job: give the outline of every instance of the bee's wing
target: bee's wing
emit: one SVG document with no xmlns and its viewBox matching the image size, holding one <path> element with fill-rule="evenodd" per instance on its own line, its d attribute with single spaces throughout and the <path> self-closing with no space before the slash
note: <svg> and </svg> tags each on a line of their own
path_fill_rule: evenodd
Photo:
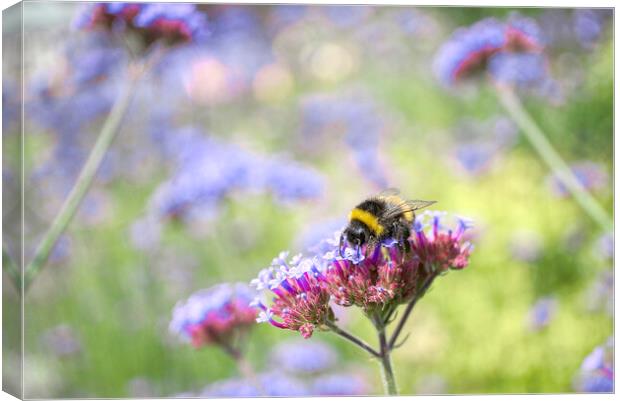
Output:
<svg viewBox="0 0 620 401">
<path fill-rule="evenodd" d="M 389 188 L 382 191 L 375 196 L 378 198 L 385 198 L 394 196 L 398 196 L 400 194 L 400 190 L 396 188 Z"/>
<path fill-rule="evenodd" d="M 429 206 L 437 202 L 435 201 L 413 200 L 404 200 L 398 203 L 391 204 L 386 211 L 384 215 L 387 218 L 391 218 L 396 217 L 404 213 L 408 212 L 412 212 Z"/>
</svg>

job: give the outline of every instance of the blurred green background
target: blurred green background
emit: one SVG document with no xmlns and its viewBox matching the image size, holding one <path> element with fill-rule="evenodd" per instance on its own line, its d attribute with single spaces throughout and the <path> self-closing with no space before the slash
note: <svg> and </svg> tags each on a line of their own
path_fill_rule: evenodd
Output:
<svg viewBox="0 0 620 401">
<path fill-rule="evenodd" d="M 394 366 L 402 394 L 419 393 L 430 376 L 443 378 L 442 393 L 572 393 L 575 376 L 584 357 L 612 334 L 613 315 L 592 305 L 592 289 L 602 274 L 611 270 L 612 258 L 600 249 L 601 230 L 570 197 L 556 197 L 548 184 L 549 171 L 518 130 L 511 144 L 496 152 L 488 168 L 478 174 L 465 174 L 451 156 L 464 119 L 482 122 L 505 116 L 490 85 L 481 82 L 456 90 L 445 90 L 432 75 L 432 57 L 454 29 L 492 15 L 503 19 L 515 9 L 368 7 L 368 15 L 345 26 L 315 16 L 268 36 L 276 60 L 287 67 L 288 78 L 263 91 L 256 83 L 240 96 L 221 102 L 172 97 L 175 122 L 197 126 L 221 139 L 265 154 L 285 152 L 297 161 L 312 166 L 326 178 L 323 193 L 314 199 L 282 204 L 273 195 L 238 192 L 221 200 L 217 216 L 192 228 L 178 221 L 165 222 L 159 244 L 145 251 L 133 245 L 130 226 L 144 214 L 154 190 L 169 174 L 158 158 L 149 164 L 149 149 L 140 138 L 150 115 L 166 98 L 139 97 L 114 146 L 127 153 L 147 149 L 142 171 L 126 171 L 113 180 L 98 182 L 93 191 L 104 194 L 104 211 L 90 220 L 78 217 L 69 228 L 70 249 L 47 265 L 25 296 L 25 384 L 27 397 L 91 397 L 166 396 L 197 390 L 212 382 L 237 375 L 235 364 L 218 348 L 193 349 L 167 333 L 173 306 L 196 290 L 225 281 L 249 281 L 282 250 L 303 251 L 301 236 L 313 227 L 341 218 L 362 198 L 379 190 L 357 168 L 341 138 L 331 134 L 316 142 L 314 153 L 307 150 L 309 139 L 299 136 L 303 123 L 300 111 L 303 97 L 313 93 L 338 94 L 360 89 L 374 100 L 390 127 L 381 133 L 379 151 L 390 185 L 400 188 L 405 197 L 438 200 L 437 209 L 470 217 L 476 223 L 470 267 L 441 278 L 414 311 L 406 331 L 412 333 L 406 344 L 394 353 Z M 557 39 L 548 46 L 552 74 L 566 91 L 560 103 L 526 91 L 520 93 L 526 108 L 567 161 L 593 160 L 611 178 L 613 158 L 613 58 L 612 21 L 605 19 L 604 32 L 590 48 Z M 24 85 L 29 88 L 38 72 L 51 72 L 62 56 L 65 39 L 86 34 L 69 30 L 77 5 L 60 3 L 25 3 Z M 33 248 L 58 204 L 37 192 L 37 185 L 26 181 L 26 248 Z M 25 177 L 47 159 L 57 139 L 29 117 L 27 108 L 25 128 Z M 259 372 L 267 364 L 268 352 L 276 343 L 299 335 L 260 323 L 250 335 L 249 359 Z M 17 332 L 5 329 L 19 319 L 19 300 L 7 275 L 3 273 L 4 362 L 19 360 Z M 375 394 L 382 394 L 378 367 L 363 353 L 329 333 L 316 333 L 314 338 L 333 344 L 346 364 L 366 366 Z M 543 327 L 531 328 L 528 320 L 533 306 L 541 297 L 553 297 L 557 308 Z M 571 21 L 573 10 L 524 8 L 520 13 L 534 18 L 546 29 L 553 29 L 548 21 L 557 14 Z M 347 329 L 374 343 L 372 326 L 356 311 L 349 312 Z M 18 146 L 4 136 L 4 173 L 18 162 Z M 593 193 L 608 211 L 614 207 L 610 178 Z M 408 34 L 392 21 L 412 10 L 418 27 Z M 103 118 L 96 118 L 84 140 L 85 150 L 92 143 Z M 275 12 L 272 6 L 243 7 L 260 17 Z M 17 374 L 4 368 L 5 387 L 16 386 Z M 69 341 L 68 352 L 59 352 L 50 335 Z M 16 210 L 5 200 L 4 218 L 10 222 Z M 379 31 L 376 41 L 359 33 L 366 28 Z M 162 86 L 152 75 L 143 86 Z M 493 134 L 478 126 L 477 139 Z M 319 7 L 310 7 L 309 15 L 319 15 Z"/>
</svg>

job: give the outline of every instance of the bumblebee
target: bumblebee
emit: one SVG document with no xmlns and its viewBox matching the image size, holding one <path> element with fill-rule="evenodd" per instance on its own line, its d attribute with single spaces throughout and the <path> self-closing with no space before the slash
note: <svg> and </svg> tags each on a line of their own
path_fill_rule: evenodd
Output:
<svg viewBox="0 0 620 401">
<path fill-rule="evenodd" d="M 356 206 L 349 214 L 349 223 L 340 236 L 339 250 L 342 256 L 343 243 L 345 239 L 349 245 L 360 250 L 362 245 L 373 246 L 391 237 L 400 243 L 410 235 L 410 228 L 415 218 L 415 211 L 431 205 L 436 201 L 410 200 L 405 200 L 400 197 L 398 189 L 388 189 L 371 198 L 365 200 Z"/>
</svg>

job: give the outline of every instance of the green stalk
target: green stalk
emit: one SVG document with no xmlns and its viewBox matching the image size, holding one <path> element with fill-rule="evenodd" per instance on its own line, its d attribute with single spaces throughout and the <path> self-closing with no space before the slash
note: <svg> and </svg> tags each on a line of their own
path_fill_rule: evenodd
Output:
<svg viewBox="0 0 620 401">
<path fill-rule="evenodd" d="M 611 231 L 613 228 L 613 222 L 611 218 L 604 209 L 597 201 L 583 186 L 575 176 L 567 164 L 553 147 L 545 135 L 524 108 L 518 97 L 511 88 L 501 86 L 495 86 L 498 97 L 503 106 L 520 128 L 541 158 L 555 174 L 558 178 L 571 194 L 584 211 L 606 231 Z"/>
<path fill-rule="evenodd" d="M 3 246 L 2 252 L 2 260 L 3 266 L 13 281 L 16 289 L 17 289 L 18 293 L 21 293 L 22 286 L 21 283 L 21 272 L 16 265 L 14 261 Z"/>
<path fill-rule="evenodd" d="M 381 364 L 383 382 L 385 393 L 388 395 L 398 395 L 398 391 L 391 359 L 391 349 L 386 337 L 385 328 L 385 324 L 382 318 L 378 313 L 372 319 L 378 334 L 380 347 L 380 353 L 379 360 Z"/>
<path fill-rule="evenodd" d="M 120 93 L 101 130 L 96 142 L 75 183 L 37 249 L 33 259 L 26 268 L 24 274 L 24 292 L 29 287 L 33 280 L 45 265 L 60 236 L 67 228 L 92 184 L 99 168 L 106 154 L 118 132 L 122 120 L 125 115 L 134 93 L 137 82 L 143 71 L 139 71 L 135 66 L 130 66 L 130 75 L 127 83 Z M 136 68 L 134 72 L 131 67 Z"/>
</svg>

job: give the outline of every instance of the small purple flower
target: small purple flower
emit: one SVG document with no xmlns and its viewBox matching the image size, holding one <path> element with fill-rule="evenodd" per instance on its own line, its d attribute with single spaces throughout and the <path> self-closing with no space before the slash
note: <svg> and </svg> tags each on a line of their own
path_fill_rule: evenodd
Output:
<svg viewBox="0 0 620 401">
<path fill-rule="evenodd" d="M 270 360 L 273 366 L 293 374 L 313 374 L 330 369 L 337 363 L 338 356 L 335 350 L 327 344 L 319 341 L 314 341 L 310 342 L 297 340 L 292 340 L 277 344 L 271 352 Z"/>
<path fill-rule="evenodd" d="M 462 79 L 471 75 L 481 69 L 485 69 L 490 58 L 499 52 L 526 53 L 539 53 L 543 48 L 540 31 L 533 20 L 513 15 L 505 23 L 493 18 L 483 19 L 470 27 L 457 29 L 446 43 L 439 49 L 434 62 L 435 72 L 441 82 L 447 86 L 452 86 Z"/>
<path fill-rule="evenodd" d="M 597 191 L 609 188 L 609 177 L 602 164 L 590 161 L 584 161 L 571 164 L 571 170 L 577 179 L 585 189 L 592 191 Z M 550 175 L 547 180 L 551 190 L 554 195 L 561 198 L 569 197 L 569 192 L 561 181 L 553 175 Z"/>
<path fill-rule="evenodd" d="M 602 258 L 607 259 L 613 259 L 614 253 L 614 236 L 612 231 L 608 233 L 604 234 L 598 239 L 597 244 L 597 249 L 598 253 Z"/>
<path fill-rule="evenodd" d="M 556 299 L 552 297 L 544 297 L 539 299 L 538 299 L 530 311 L 528 317 L 528 323 L 531 330 L 538 331 L 548 326 L 555 315 L 557 313 L 558 303 Z"/>
<path fill-rule="evenodd" d="M 355 396 L 368 395 L 370 390 L 367 378 L 360 374 L 338 373 L 333 373 L 320 376 L 313 380 L 312 389 L 312 395 L 329 396 Z"/>
<path fill-rule="evenodd" d="M 184 341 L 191 342 L 193 346 L 197 348 L 211 344 L 217 344 L 230 345 L 249 329 L 255 322 L 257 311 L 249 305 L 255 295 L 253 291 L 244 284 L 240 283 L 223 283 L 205 290 L 199 291 L 190 296 L 188 300 L 177 303 L 173 311 L 173 316 L 170 326 L 170 331 L 180 336 Z"/>
<path fill-rule="evenodd" d="M 84 8 L 76 18 L 74 25 L 81 29 L 97 29 L 105 31 L 122 31 L 135 34 L 141 39 L 145 48 L 159 40 L 171 45 L 203 40 L 209 34 L 206 15 L 197 10 L 195 5 L 176 3 L 171 4 L 161 3 L 98 3 Z"/>
<path fill-rule="evenodd" d="M 609 340 L 604 344 L 595 348 L 584 360 L 581 366 L 580 371 L 577 376 L 574 384 L 576 391 L 580 392 L 591 393 L 597 392 L 610 393 L 614 391 L 613 338 L 609 338 Z"/>
</svg>

